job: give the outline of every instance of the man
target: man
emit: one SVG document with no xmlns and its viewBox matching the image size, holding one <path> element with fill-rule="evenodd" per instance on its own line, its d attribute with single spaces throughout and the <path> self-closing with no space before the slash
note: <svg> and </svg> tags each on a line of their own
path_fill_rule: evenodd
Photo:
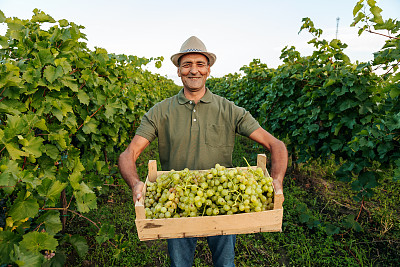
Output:
<svg viewBox="0 0 400 267">
<path fill-rule="evenodd" d="M 210 73 L 210 68 L 216 61 L 216 55 L 207 51 L 205 45 L 197 37 L 193 36 L 184 42 L 179 53 L 175 54 L 171 58 L 183 83 L 183 88 L 178 94 L 155 105 L 143 116 L 142 121 L 133 139 L 126 150 L 119 157 L 119 168 L 122 176 L 132 190 L 134 203 L 141 198 L 141 192 L 144 185 L 140 180 L 137 173 L 135 163 L 139 155 L 154 139 L 158 137 L 160 159 L 163 170 L 180 170 L 187 168 L 192 170 L 213 168 L 217 162 L 223 166 L 232 167 L 232 155 L 235 137 L 236 133 L 246 136 L 262 145 L 270 151 L 272 163 L 271 174 L 276 191 L 282 191 L 282 184 L 287 165 L 287 151 L 285 145 L 262 128 L 249 112 L 222 97 L 213 94 L 205 86 L 206 80 Z M 214 266 L 234 266 L 234 251 L 236 236 L 234 235 L 206 237 L 212 254 Z M 171 261 L 171 266 L 192 266 L 197 238 L 179 238 L 177 239 L 168 239 L 168 250 Z"/>
</svg>

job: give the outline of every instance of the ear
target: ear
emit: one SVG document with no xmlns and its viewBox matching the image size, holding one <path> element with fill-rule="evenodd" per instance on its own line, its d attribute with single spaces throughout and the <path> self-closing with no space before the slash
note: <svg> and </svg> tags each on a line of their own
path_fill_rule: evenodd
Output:
<svg viewBox="0 0 400 267">
<path fill-rule="evenodd" d="M 178 66 L 177 71 L 178 77 L 182 77 L 181 76 L 180 68 Z"/>
</svg>

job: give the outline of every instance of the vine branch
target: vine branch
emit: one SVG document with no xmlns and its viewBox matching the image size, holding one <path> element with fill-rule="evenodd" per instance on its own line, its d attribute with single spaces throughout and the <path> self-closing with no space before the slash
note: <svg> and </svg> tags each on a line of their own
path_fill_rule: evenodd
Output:
<svg viewBox="0 0 400 267">
<path fill-rule="evenodd" d="M 394 37 L 389 35 L 383 34 L 377 32 L 371 31 L 373 30 L 366 29 L 365 31 L 369 32 L 370 33 L 379 35 L 392 39 L 400 40 L 400 38 Z"/>
</svg>

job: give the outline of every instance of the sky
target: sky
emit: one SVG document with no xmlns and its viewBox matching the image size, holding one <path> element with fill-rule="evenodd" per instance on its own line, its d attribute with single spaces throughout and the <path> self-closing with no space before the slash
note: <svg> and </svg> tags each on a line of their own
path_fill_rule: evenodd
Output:
<svg viewBox="0 0 400 267">
<path fill-rule="evenodd" d="M 150 71 L 158 73 L 175 81 L 179 85 L 183 85 L 176 73 L 177 69 L 170 60 L 171 56 L 179 51 L 183 42 L 191 36 L 196 36 L 204 42 L 208 51 L 217 55 L 217 61 L 211 69 L 211 77 L 221 77 L 230 73 L 240 72 L 241 67 L 248 64 L 254 59 L 259 59 L 271 68 L 275 68 L 282 64 L 280 59 L 281 51 L 285 46 L 295 46 L 302 56 L 310 55 L 314 47 L 306 43 L 314 37 L 306 31 L 299 32 L 304 17 L 309 17 L 314 23 L 315 27 L 323 30 L 322 38 L 330 40 L 336 37 L 348 45 L 344 52 L 349 56 L 352 62 L 365 62 L 373 59 L 373 54 L 382 47 L 386 38 L 365 32 L 359 37 L 357 33 L 358 28 L 349 26 L 353 20 L 353 9 L 358 0 L 234 0 L 207 0 L 192 2 L 177 0 L 115 0 L 111 1 L 107 0 L 0 0 L 0 10 L 8 17 L 16 17 L 27 20 L 33 16 L 33 9 L 37 8 L 58 20 L 64 19 L 86 27 L 83 31 L 87 36 L 89 49 L 97 47 L 105 48 L 109 53 L 132 55 L 149 58 L 164 56 L 164 61 L 161 68 L 157 70 L 152 63 L 147 67 Z M 383 19 L 400 19 L 400 0 L 378 0 L 377 5 L 383 9 L 382 13 Z M 4 24 L 0 26 L 0 34 L 4 35 L 7 28 Z"/>
</svg>

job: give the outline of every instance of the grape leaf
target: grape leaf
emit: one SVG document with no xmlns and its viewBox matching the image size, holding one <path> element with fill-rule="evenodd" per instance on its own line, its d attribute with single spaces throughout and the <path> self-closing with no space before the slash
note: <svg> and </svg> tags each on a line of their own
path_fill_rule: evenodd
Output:
<svg viewBox="0 0 400 267">
<path fill-rule="evenodd" d="M 66 19 L 62 19 L 58 21 L 61 28 L 62 27 L 67 27 L 69 24 L 67 20 Z"/>
<path fill-rule="evenodd" d="M 38 232 L 34 231 L 28 233 L 23 236 L 23 240 L 20 243 L 20 247 L 24 249 L 29 251 L 38 252 L 42 250 L 56 250 L 57 244 L 58 246 L 58 241 L 52 236 L 45 232 Z"/>
<path fill-rule="evenodd" d="M 46 14 L 38 9 L 35 9 L 33 10 L 34 14 L 32 17 L 31 21 L 34 22 L 47 22 L 54 23 L 55 21 L 52 17 Z"/>
<path fill-rule="evenodd" d="M 90 99 L 88 95 L 82 90 L 79 90 L 78 94 L 77 95 L 77 96 L 79 100 L 82 104 L 89 105 L 89 101 Z"/>
<path fill-rule="evenodd" d="M 18 149 L 16 144 L 12 143 L 6 143 L 5 146 L 10 156 L 13 160 L 20 159 L 22 157 L 28 157 L 29 155 L 28 153 Z"/>
<path fill-rule="evenodd" d="M 103 224 L 100 229 L 96 237 L 96 240 L 98 244 L 101 244 L 114 237 L 115 233 L 115 227 L 112 225 L 107 224 Z"/>
<path fill-rule="evenodd" d="M 42 155 L 41 148 L 42 144 L 44 140 L 42 138 L 38 137 L 31 136 L 27 138 L 29 139 L 23 139 L 19 140 L 19 143 L 23 145 L 23 147 L 22 149 L 30 154 L 34 155 L 37 158 L 41 156 Z"/>
<path fill-rule="evenodd" d="M 79 257 L 83 258 L 87 253 L 89 248 L 85 239 L 85 238 L 79 235 L 72 235 L 74 236 L 70 236 L 67 240 L 67 242 L 71 243 L 77 252 L 79 256 Z"/>
<path fill-rule="evenodd" d="M 37 54 L 37 58 L 42 66 L 46 65 L 47 64 L 54 64 L 54 58 L 50 50 L 51 49 L 41 49 Z"/>
<path fill-rule="evenodd" d="M 57 180 L 53 181 L 52 179 L 46 178 L 45 178 L 40 186 L 38 186 L 37 190 L 39 194 L 40 195 L 47 198 L 53 202 L 53 203 L 57 202 L 60 196 L 61 192 L 67 185 L 67 183 L 63 183 Z"/>
<path fill-rule="evenodd" d="M 0 23 L 4 23 L 6 20 L 6 18 L 3 12 L 0 10 Z"/>
<path fill-rule="evenodd" d="M 382 9 L 377 6 L 372 6 L 370 9 L 370 10 L 374 17 L 372 20 L 374 22 L 378 24 L 382 24 L 383 22 L 383 21 L 382 17 L 380 13 L 382 12 Z"/>
<path fill-rule="evenodd" d="M 44 77 L 51 83 L 53 83 L 55 80 L 63 75 L 63 71 L 61 66 L 59 66 L 56 68 L 52 66 L 47 66 L 45 70 L 44 71 Z"/>
<path fill-rule="evenodd" d="M 78 92 L 79 89 L 75 79 L 71 77 L 67 76 L 65 76 L 61 78 L 60 81 L 63 85 L 69 88 L 74 92 Z"/>
<path fill-rule="evenodd" d="M 57 211 L 53 210 L 49 210 L 38 218 L 37 222 L 40 224 L 40 223 L 44 223 L 46 231 L 49 235 L 54 235 L 60 231 L 62 230 L 62 224 L 60 218 L 60 213 Z"/>
<path fill-rule="evenodd" d="M 82 129 L 85 134 L 96 133 L 97 133 L 97 129 L 98 123 L 96 119 L 91 118 L 90 121 L 85 124 L 82 128 Z"/>
<path fill-rule="evenodd" d="M 21 237 L 15 233 L 14 233 L 10 231 L 0 231 L 0 256 L 1 254 L 0 261 L 0 265 L 9 263 L 11 253 L 14 247 L 14 245 L 17 245 L 21 239 Z"/>
<path fill-rule="evenodd" d="M 50 144 L 46 144 L 42 147 L 42 151 L 47 155 L 54 160 L 56 160 L 59 155 L 59 151 L 56 146 Z"/>
<path fill-rule="evenodd" d="M 32 197 L 34 196 L 29 196 L 28 198 L 24 199 L 25 192 L 21 191 L 20 190 L 18 197 L 11 208 L 8 214 L 12 217 L 14 221 L 17 221 L 29 218 L 33 218 L 34 217 L 38 214 L 39 210 L 39 205 L 36 199 Z"/>
<path fill-rule="evenodd" d="M 78 211 L 83 213 L 88 212 L 92 209 L 96 209 L 97 208 L 96 195 L 93 193 L 86 193 L 78 191 L 76 191 L 75 190 L 74 195 L 76 198 L 77 203 L 77 207 Z"/>
<path fill-rule="evenodd" d="M 39 252 L 35 251 L 30 251 L 20 246 L 14 245 L 14 250 L 11 252 L 10 257 L 11 260 L 20 266 L 27 266 L 32 267 L 41 266 L 42 263 L 44 259 L 43 255 Z"/>
<path fill-rule="evenodd" d="M 353 16 L 357 16 L 356 15 L 359 11 L 364 5 L 361 3 L 365 0 L 360 0 L 356 5 L 353 10 Z"/>
</svg>

